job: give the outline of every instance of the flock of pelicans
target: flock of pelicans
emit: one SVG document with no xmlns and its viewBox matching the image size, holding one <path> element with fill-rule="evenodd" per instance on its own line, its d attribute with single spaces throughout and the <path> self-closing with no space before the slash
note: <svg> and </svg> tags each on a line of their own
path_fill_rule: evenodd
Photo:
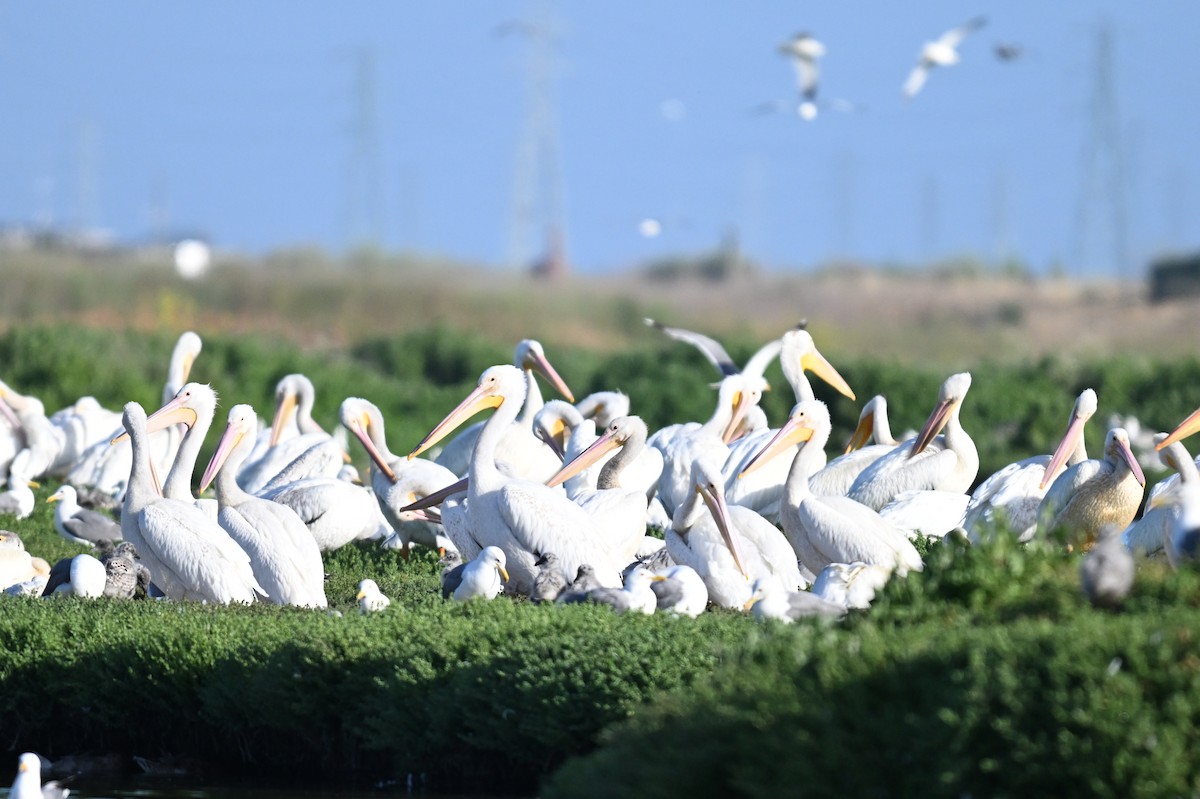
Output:
<svg viewBox="0 0 1200 799">
<path fill-rule="evenodd" d="M 1119 602 L 1135 570 L 1130 552 L 1164 552 L 1173 564 L 1192 555 L 1200 525 L 1200 478 L 1180 439 L 1200 428 L 1200 410 L 1156 442 L 1162 462 L 1178 473 L 1154 488 L 1140 520 L 1145 478 L 1122 427 L 1109 430 L 1101 459 L 1088 459 L 1082 430 L 1098 404 L 1090 388 L 1076 398 L 1057 449 L 1007 466 L 967 493 L 978 477 L 978 454 L 958 415 L 972 382 L 968 372 L 948 376 L 922 429 L 902 441 L 892 437 L 882 395 L 864 404 L 857 430 L 842 454 L 829 459 L 830 411 L 813 395 L 809 373 L 852 400 L 855 394 L 803 329 L 793 329 L 765 345 L 740 369 L 712 338 L 646 321 L 667 335 L 698 347 L 719 372 L 715 406 L 710 419 L 649 431 L 620 392 L 599 392 L 577 403 L 543 399 L 536 374 L 573 402 L 570 391 L 535 340 L 521 341 L 513 363 L 486 368 L 473 391 L 405 457 L 389 451 L 380 409 L 356 396 L 341 403 L 339 431 L 330 435 L 312 419 L 313 385 L 300 374 L 281 379 L 269 429 L 249 405 L 235 404 L 198 485 L 201 494 L 212 485 L 216 498 L 195 498 L 193 481 L 198 454 L 216 414 L 216 392 L 187 378 L 202 345 L 194 332 L 182 335 L 172 355 L 162 406 L 150 413 L 131 401 L 118 415 L 88 396 L 48 417 L 41 402 L 0 382 L 0 473 L 10 489 L 0 496 L 0 513 L 28 516 L 33 508 L 32 481 L 46 475 L 65 481 L 53 496 L 57 531 L 97 550 L 50 565 L 26 551 L 18 535 L 0 530 L 0 589 L 12 594 L 130 597 L 141 594 L 214 603 L 266 602 L 326 608 L 322 554 L 356 540 L 379 539 L 388 547 L 428 546 L 444 552 L 443 596 L 457 600 L 517 593 L 539 601 L 603 601 L 622 611 L 700 613 L 710 604 L 788 620 L 805 615 L 837 615 L 868 604 L 889 576 L 923 568 L 913 538 L 958 532 L 976 541 L 1002 531 L 1024 541 L 1061 531 L 1069 546 L 1087 550 L 1084 582 L 1096 601 Z M 763 372 L 777 357 L 797 401 L 783 425 L 772 430 L 757 403 L 768 386 Z M 352 434 L 371 458 L 368 486 L 357 481 L 346 448 Z M 363 613 L 389 603 L 373 580 L 363 579 L 358 596 Z M 493 410 L 482 423 L 462 428 L 476 413 Z"/>
<path fill-rule="evenodd" d="M 187 377 L 202 344 L 194 333 L 183 334 L 173 352 L 161 407 L 149 414 L 134 401 L 115 414 L 88 396 L 48 417 L 41 402 L 0 382 L 0 478 L 8 480 L 0 511 L 23 518 L 34 509 L 33 480 L 46 475 L 65 481 L 55 495 L 55 527 L 65 538 L 97 548 L 53 566 L 27 552 L 18 535 L 0 529 L 0 590 L 13 595 L 151 596 L 216 603 L 266 602 L 326 608 L 322 553 L 356 540 L 379 539 L 390 548 L 433 547 L 443 551 L 442 596 L 460 600 L 520 594 L 539 602 L 604 602 L 621 611 L 698 615 L 710 604 L 784 620 L 865 608 L 890 577 L 922 568 L 915 535 L 1016 536 L 1021 542 L 1052 535 L 1081 551 L 1083 588 L 1096 604 L 1118 604 L 1130 589 L 1137 554 L 1164 553 L 1173 565 L 1194 556 L 1200 539 L 1200 472 L 1180 441 L 1200 428 L 1200 409 L 1155 442 L 1162 462 L 1176 473 L 1153 488 L 1139 520 L 1146 481 L 1123 427 L 1109 429 L 1101 459 L 1088 459 L 1082 430 L 1098 404 L 1090 388 L 1077 396 L 1055 451 L 1011 464 L 977 485 L 977 449 L 958 416 L 972 382 L 968 372 L 948 376 L 922 429 L 900 441 L 892 437 L 882 395 L 867 401 L 845 452 L 829 459 L 830 415 L 809 384 L 809 372 L 852 400 L 854 392 L 802 328 L 765 344 L 741 369 L 712 338 L 646 321 L 666 334 L 700 348 L 719 373 L 712 417 L 650 432 L 620 392 L 597 392 L 578 403 L 543 399 L 535 373 L 573 402 L 570 391 L 535 340 L 520 342 L 513 363 L 486 368 L 474 389 L 406 457 L 389 452 L 380 409 L 361 397 L 341 403 L 339 432 L 330 435 L 312 419 L 313 385 L 300 374 L 279 381 L 272 424 L 265 429 L 250 405 L 234 405 L 198 489 L 215 488 L 215 498 L 195 498 L 193 480 L 198 454 L 216 413 L 217 393 Z M 768 386 L 763 373 L 776 357 L 797 401 L 781 427 L 771 429 L 758 403 Z M 36 756 L 22 755 L 13 797 L 41 796 Z M 358 597 L 362 613 L 383 610 L 390 602 L 372 579 L 361 580 Z M 369 486 L 347 464 L 349 435 L 360 441 L 371 462 Z M 478 411 L 493 409 L 486 421 L 461 429 Z M 419 457 L 441 444 L 436 460 Z"/>
</svg>

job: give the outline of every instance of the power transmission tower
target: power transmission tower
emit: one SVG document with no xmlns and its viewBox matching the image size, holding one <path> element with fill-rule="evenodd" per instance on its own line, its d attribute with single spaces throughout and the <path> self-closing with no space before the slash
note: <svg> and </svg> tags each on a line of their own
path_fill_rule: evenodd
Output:
<svg viewBox="0 0 1200 799">
<path fill-rule="evenodd" d="M 1097 30 L 1091 99 L 1089 103 L 1090 122 L 1082 153 L 1081 187 L 1076 212 L 1076 260 L 1079 267 L 1086 269 L 1094 258 L 1097 266 L 1108 260 L 1107 267 L 1118 277 L 1129 278 L 1128 221 L 1125 200 L 1127 185 L 1116 92 L 1114 43 L 1111 26 L 1107 22 Z M 1102 254 L 1107 243 L 1107 260 Z"/>
<path fill-rule="evenodd" d="M 346 160 L 344 223 L 346 244 L 351 248 L 379 246 L 382 240 L 383 200 L 383 180 L 379 139 L 377 106 L 376 67 L 374 50 L 365 46 L 356 52 L 354 60 L 354 110 L 350 130 L 350 151 Z"/>
<path fill-rule="evenodd" d="M 553 0 L 541 0 L 534 4 L 533 21 L 508 22 L 497 29 L 497 34 L 518 34 L 526 43 L 524 70 L 525 93 L 523 117 L 517 152 L 508 262 L 518 270 L 532 265 L 535 273 L 544 277 L 560 277 L 568 271 L 565 249 L 565 235 L 557 105 L 557 87 L 558 71 L 557 47 L 560 36 L 560 25 Z"/>
</svg>

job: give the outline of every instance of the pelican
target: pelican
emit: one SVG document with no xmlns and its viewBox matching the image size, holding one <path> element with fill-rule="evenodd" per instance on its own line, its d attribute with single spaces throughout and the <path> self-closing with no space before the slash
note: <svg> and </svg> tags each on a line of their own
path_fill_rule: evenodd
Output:
<svg viewBox="0 0 1200 799">
<path fill-rule="evenodd" d="M 590 394 L 579 401 L 575 406 L 582 418 L 592 420 L 598 428 L 603 429 L 616 418 L 629 415 L 630 411 L 630 400 L 627 394 L 617 391 L 599 391 Z"/>
<path fill-rule="evenodd" d="M 545 402 L 533 417 L 532 428 L 534 435 L 554 451 L 561 461 L 565 460 L 565 454 L 568 443 L 580 426 L 585 424 L 585 418 L 576 406 L 562 400 L 551 400 Z M 590 438 L 583 447 L 588 445 L 596 438 L 594 421 L 586 419 L 586 426 L 590 433 Z M 594 478 L 588 480 L 584 479 L 589 487 L 594 487 Z"/>
<path fill-rule="evenodd" d="M 786 486 L 780 514 L 783 529 L 800 560 L 815 575 L 831 563 L 861 561 L 903 573 L 923 568 L 920 557 L 904 534 L 870 508 L 847 497 L 823 497 L 812 494 L 808 481 L 817 454 L 821 453 L 830 436 L 831 424 L 828 409 L 822 401 L 810 400 L 795 404 L 788 420 L 776 435 L 747 467 L 748 471 L 784 452 L 790 451 L 797 442 L 805 442 L 793 459 Z"/>
<path fill-rule="evenodd" d="M 814 119 L 818 112 L 816 101 L 819 79 L 818 61 L 825 53 L 825 46 L 808 32 L 800 32 L 778 46 L 779 52 L 788 57 L 794 69 L 798 91 L 803 99 L 798 108 L 799 115 L 806 120 Z"/>
<path fill-rule="evenodd" d="M 339 410 L 340 423 L 361 442 L 371 461 L 371 480 L 376 502 L 385 519 L 397 535 L 403 548 L 407 550 L 412 542 L 431 548 L 438 548 L 437 536 L 442 533 L 442 527 L 435 523 L 421 520 L 414 512 L 402 510 L 403 507 L 455 483 L 458 477 L 448 469 L 426 459 L 408 459 L 392 454 L 387 444 L 382 414 L 374 404 L 362 398 L 352 397 L 344 400 Z M 450 535 L 455 547 L 462 552 L 476 552 L 459 536 Z"/>
<path fill-rule="evenodd" d="M 478 598 L 490 600 L 503 591 L 503 582 L 509 581 L 509 575 L 505 567 L 506 559 L 504 551 L 496 546 L 488 546 L 483 549 L 478 557 L 464 565 L 460 577 L 460 582 L 450 595 L 458 602 Z"/>
<path fill-rule="evenodd" d="M 1178 568 L 1186 564 L 1193 563 L 1200 554 L 1200 485 L 1188 482 L 1180 486 L 1178 501 L 1180 506 L 1180 512 L 1166 540 L 1166 551 L 1169 561 L 1173 567 Z"/>
<path fill-rule="evenodd" d="M 965 372 L 952 375 L 946 379 L 940 389 L 938 402 L 916 439 L 902 444 L 867 467 L 853 483 L 847 496 L 878 511 L 902 491 L 935 489 L 945 491 L 964 492 L 971 486 L 978 472 L 979 459 L 974 442 L 962 427 L 959 418 L 960 407 L 971 385 L 971 375 Z"/>
<path fill-rule="evenodd" d="M 967 507 L 963 525 L 971 541 L 976 543 L 999 527 L 1016 534 L 1019 542 L 1030 541 L 1036 532 L 1038 509 L 1049 487 L 1064 465 L 1072 466 L 1087 459 L 1084 436 L 1084 425 L 1096 412 L 1097 398 L 1094 390 L 1089 388 L 1081 392 L 1073 407 L 1065 434 L 1052 454 L 1035 456 L 1010 464 L 992 475 L 976 488 Z"/>
<path fill-rule="evenodd" d="M 906 99 L 912 99 L 920 91 L 927 79 L 929 71 L 935 67 L 953 65 L 959 62 L 958 46 L 969 34 L 982 27 L 987 20 L 983 17 L 977 17 L 964 24 L 945 32 L 936 40 L 923 45 L 918 61 L 903 85 L 902 92 Z"/>
<path fill-rule="evenodd" d="M 789 624 L 799 619 L 813 617 L 840 618 L 846 614 L 846 607 L 828 601 L 808 591 L 788 591 L 774 581 L 760 579 L 754 582 L 750 597 L 743 606 L 744 610 L 751 611 L 758 620 L 773 619 Z"/>
<path fill-rule="evenodd" d="M 254 444 L 258 420 L 251 406 L 243 404 L 230 408 L 227 426 L 201 479 L 200 490 L 204 490 L 216 480 L 216 494 L 220 509 L 218 517 L 221 526 L 249 555 L 255 578 L 265 589 L 270 601 L 280 604 L 327 608 L 324 586 L 324 567 L 317 544 L 300 518 L 288 507 L 252 495 L 242 489 L 237 480 L 239 469 Z"/>
<path fill-rule="evenodd" d="M 35 560 L 26 550 L 23 542 L 18 535 L 7 531 L 0 530 L 0 590 L 31 580 L 39 571 L 36 567 Z"/>
<path fill-rule="evenodd" d="M 636 555 L 647 528 L 647 497 L 645 484 L 626 488 L 623 483 L 624 471 L 644 454 L 647 430 L 644 422 L 636 415 L 615 419 L 594 443 L 561 468 L 546 484 L 552 487 L 563 482 L 616 451 L 601 470 L 597 483 L 597 489 L 592 491 L 582 490 L 571 497 L 596 519 L 607 546 L 616 562 L 630 562 Z"/>
<path fill-rule="evenodd" d="M 119 540 L 121 536 L 121 526 L 109 515 L 81 507 L 78 503 L 76 489 L 68 484 L 63 484 L 51 496 L 46 499 L 46 503 L 58 503 L 55 508 L 54 521 L 55 528 L 62 537 L 73 543 L 94 546 L 101 541 L 112 541 Z"/>
<path fill-rule="evenodd" d="M 0 401 L 10 407 L 19 422 L 24 440 L 24 446 L 14 457 L 14 462 L 25 453 L 24 472 L 27 479 L 35 479 L 49 472 L 56 462 L 64 446 L 63 432 L 50 423 L 41 400 L 31 395 L 20 394 L 0 380 Z"/>
<path fill-rule="evenodd" d="M 20 755 L 18 762 L 18 771 L 8 795 L 10 799 L 61 799 L 70 793 L 69 789 L 62 788 L 58 781 L 52 781 L 41 784 L 41 759 L 36 753 L 27 752 Z"/>
<path fill-rule="evenodd" d="M 106 443 L 114 431 L 120 428 L 120 414 L 102 407 L 94 396 L 83 396 L 70 406 L 61 409 L 50 416 L 49 421 L 59 432 L 61 446 L 58 456 L 47 472 L 53 476 L 62 478 L 73 467 L 90 447 L 100 443 Z"/>
<path fill-rule="evenodd" d="M 264 489 L 277 474 L 316 445 L 332 449 L 334 454 L 332 459 L 316 459 L 324 468 L 322 472 L 328 476 L 335 476 L 340 468 L 345 450 L 312 418 L 312 410 L 315 400 L 315 389 L 310 379 L 302 374 L 294 373 L 282 377 L 276 386 L 274 413 L 269 435 L 265 431 L 255 441 L 237 478 L 239 485 L 249 493 L 256 494 Z M 292 480 L 314 475 L 310 474 L 292 474 Z"/>
<path fill-rule="evenodd" d="M 409 454 L 410 460 L 431 447 L 473 414 L 490 407 L 496 410 L 482 427 L 469 463 L 469 483 L 464 520 L 469 533 L 480 545 L 497 545 L 505 554 L 513 592 L 528 595 L 537 572 L 535 562 L 542 552 L 554 551 L 569 574 L 585 562 L 593 565 L 603 585 L 618 586 L 620 567 L 605 548 L 593 518 L 564 495 L 545 485 L 507 476 L 497 467 L 498 447 L 520 411 L 526 388 L 525 373 L 512 365 L 497 365 L 484 370 L 475 389 Z"/>
<path fill-rule="evenodd" d="M 810 487 L 815 495 L 845 496 L 859 474 L 878 459 L 892 451 L 900 442 L 892 436 L 888 415 L 886 398 L 882 395 L 875 395 L 862 408 L 857 426 L 842 455 L 830 461 L 810 478 Z M 874 444 L 866 443 L 873 440 Z"/>
<path fill-rule="evenodd" d="M 72 484 L 80 491 L 93 491 L 115 499 L 123 495 L 132 464 L 131 448 L 128 443 L 111 444 L 110 439 L 115 435 L 123 442 L 119 425 L 107 434 L 107 438 L 89 447 L 78 461 L 67 471 L 65 482 Z M 162 404 L 168 402 L 188 380 L 193 364 L 202 347 L 201 338 L 192 331 L 182 333 L 172 351 L 162 392 Z M 169 427 L 147 440 L 148 454 L 156 474 L 168 472 L 175 457 L 179 441 L 178 431 Z"/>
<path fill-rule="evenodd" d="M 1150 555 L 1164 550 L 1183 510 L 1182 502 L 1185 486 L 1200 485 L 1200 471 L 1182 443 L 1176 441 L 1157 451 L 1159 458 L 1164 465 L 1175 470 L 1176 474 L 1156 484 L 1151 491 L 1142 517 L 1129 525 L 1122 534 L 1122 542 L 1132 552 L 1145 555 Z M 1156 446 L 1168 437 L 1166 433 L 1158 433 L 1153 440 Z"/>
<path fill-rule="evenodd" d="M 1112 525 L 1123 531 L 1135 517 L 1144 492 L 1145 477 L 1129 446 L 1127 432 L 1122 428 L 1111 428 L 1106 437 L 1103 460 L 1085 460 L 1069 468 L 1054 480 L 1039 507 L 1037 534 L 1044 536 L 1057 531 L 1065 532 L 1067 544 L 1089 549 L 1103 526 Z"/>
<path fill-rule="evenodd" d="M 752 459 L 776 434 L 777 430 L 765 429 L 758 433 L 741 438 L 731 444 L 722 470 L 726 483 L 727 499 L 732 503 L 752 508 L 773 521 L 778 520 L 780 502 L 791 462 L 791 458 L 776 458 L 769 464 L 739 479 Z M 811 335 L 806 330 L 789 330 L 780 339 L 780 364 L 786 380 L 792 388 L 795 402 L 814 400 L 816 395 L 804 372 L 810 371 L 843 395 L 853 400 L 856 396 L 845 380 L 817 349 Z M 817 468 L 825 467 L 825 456 L 822 451 Z"/>
<path fill-rule="evenodd" d="M 20 421 L 9 404 L 0 397 L 0 480 L 6 479 L 9 467 L 13 459 L 25 446 L 23 432 Z"/>
<path fill-rule="evenodd" d="M 531 338 L 519 342 L 514 353 L 514 366 L 522 371 L 525 384 L 525 398 L 519 415 L 514 417 L 514 427 L 506 432 L 497 449 L 498 457 L 507 462 L 517 476 L 544 483 L 562 464 L 532 433 L 533 418 L 544 404 L 541 392 L 534 375 L 539 373 L 563 396 L 573 403 L 574 395 L 546 357 L 541 343 Z M 482 430 L 482 424 L 475 424 L 465 429 L 447 444 L 436 458 L 436 462 L 458 475 L 466 474 L 476 441 Z"/>
<path fill-rule="evenodd" d="M 367 578 L 360 581 L 356 598 L 359 603 L 360 613 L 364 615 L 384 610 L 390 605 L 390 598 L 383 594 L 374 580 Z"/>
<path fill-rule="evenodd" d="M 760 578 L 775 580 L 789 590 L 807 586 L 807 581 L 788 542 L 775 526 L 750 509 L 726 503 L 720 470 L 716 462 L 700 458 L 693 462 L 691 477 L 692 490 L 688 498 L 676 508 L 671 526 L 665 533 L 665 548 L 676 564 L 690 566 L 701 576 L 714 603 L 722 607 L 741 608 L 750 596 L 751 581 Z"/>
<path fill-rule="evenodd" d="M 133 544 L 160 589 L 171 599 L 193 599 L 222 604 L 234 602 L 251 603 L 263 591 L 254 576 L 247 554 L 209 517 L 192 502 L 161 497 L 155 489 L 151 479 L 147 436 L 165 422 L 161 417 L 151 427 L 140 404 L 132 402 L 125 404 L 122 422 L 130 442 L 132 461 L 121 516 L 122 538 Z"/>
</svg>

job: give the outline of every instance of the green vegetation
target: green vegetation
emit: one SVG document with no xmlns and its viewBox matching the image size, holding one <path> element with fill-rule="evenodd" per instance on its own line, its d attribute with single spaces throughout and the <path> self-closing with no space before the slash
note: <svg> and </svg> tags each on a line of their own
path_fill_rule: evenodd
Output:
<svg viewBox="0 0 1200 799">
<path fill-rule="evenodd" d="M 14 750 L 37 749 L 52 757 L 87 749 L 148 756 L 188 755 L 236 772 L 258 770 L 295 775 L 428 775 L 431 786 L 530 791 L 549 774 L 543 795 L 1064 795 L 1190 795 L 1200 790 L 1193 757 L 1198 735 L 1200 576 L 1146 563 L 1122 613 L 1095 612 L 1080 598 L 1077 557 L 1039 547 L 1022 548 L 1001 537 L 989 545 L 932 544 L 924 573 L 892 582 L 874 608 L 836 624 L 758 625 L 733 612 L 707 613 L 696 621 L 617 616 L 595 606 L 544 607 L 508 600 L 465 606 L 440 601 L 434 557 L 352 546 L 327 556 L 327 595 L 342 616 L 278 608 L 6 599 L 0 603 L 0 737 Z M 345 394 L 362 395 L 382 407 L 392 448 L 404 453 L 465 394 L 485 366 L 510 359 L 513 343 L 441 327 L 422 332 L 362 338 L 348 348 L 317 352 L 270 339 L 207 333 L 193 376 L 218 388 L 224 407 L 248 401 L 265 414 L 274 384 L 285 373 L 303 370 L 317 385 L 316 418 L 329 427 Z M 1115 357 L 1101 362 L 1044 361 L 1018 366 L 990 362 L 977 366 L 962 420 L 979 445 L 982 477 L 1013 460 L 1052 448 L 1079 389 L 1096 387 L 1102 410 L 1089 429 L 1089 446 L 1098 451 L 1107 413 L 1133 410 L 1150 427 L 1171 427 L 1199 402 L 1200 360 L 1160 363 Z M 56 409 L 90 393 L 114 409 L 130 398 L 156 408 L 174 334 L 105 333 L 82 327 L 22 326 L 0 334 L 0 378 Z M 662 341 L 610 353 L 548 346 L 548 355 L 578 395 L 620 387 L 652 427 L 711 414 L 710 367 L 686 346 Z M 887 393 L 896 430 L 921 424 L 947 372 L 844 357 L 826 353 L 859 394 Z M 53 560 L 80 551 L 54 534 L 49 508 L 41 501 L 31 519 L 0 523 L 24 536 L 31 553 Z M 370 576 L 394 600 L 387 612 L 363 618 L 352 601 L 358 579 Z M 833 411 L 836 440 L 849 434 L 860 406 L 816 387 Z M 779 420 L 792 403 L 777 366 L 765 410 Z M 743 361 L 759 343 L 744 336 L 726 341 L 733 356 Z"/>
</svg>

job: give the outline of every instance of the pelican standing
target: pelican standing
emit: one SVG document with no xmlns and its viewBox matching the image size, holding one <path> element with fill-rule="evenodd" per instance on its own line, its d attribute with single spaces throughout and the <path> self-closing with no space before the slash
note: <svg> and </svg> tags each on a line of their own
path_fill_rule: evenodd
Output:
<svg viewBox="0 0 1200 799">
<path fill-rule="evenodd" d="M 830 436 L 831 424 L 827 407 L 821 401 L 811 400 L 795 404 L 788 420 L 775 437 L 746 468 L 749 472 L 759 463 L 791 450 L 797 442 L 803 442 L 791 465 L 780 513 L 783 529 L 800 560 L 815 575 L 831 563 L 860 561 L 896 570 L 901 574 L 923 568 L 920 557 L 905 535 L 869 507 L 847 497 L 813 495 L 808 482 L 817 453 L 821 453 Z"/>
<path fill-rule="evenodd" d="M 960 407 L 971 385 L 971 374 L 965 372 L 949 376 L 941 386 L 937 404 L 916 438 L 902 444 L 867 467 L 852 484 L 847 496 L 878 511 L 904 490 L 935 490 L 964 492 L 971 486 L 978 472 L 979 460 L 974 442 L 962 427 L 959 418 Z"/>
<path fill-rule="evenodd" d="M 1084 425 L 1096 412 L 1097 398 L 1094 390 L 1089 388 L 1080 393 L 1073 407 L 1066 432 L 1053 453 L 1024 459 L 1007 466 L 992 475 L 976 488 L 967 507 L 963 525 L 971 541 L 976 543 L 999 528 L 1011 531 L 1021 543 L 1033 539 L 1037 529 L 1038 509 L 1049 487 L 1064 465 L 1073 466 L 1087 459 L 1084 435 Z"/>
<path fill-rule="evenodd" d="M 1145 477 L 1129 446 L 1127 431 L 1122 428 L 1111 428 L 1106 437 L 1103 459 L 1083 461 L 1069 468 L 1054 480 L 1039 507 L 1037 534 L 1043 537 L 1057 531 L 1063 532 L 1069 545 L 1089 549 L 1103 527 L 1111 525 L 1123 531 L 1135 517 L 1144 492 Z"/>
<path fill-rule="evenodd" d="M 221 526 L 249 555 L 255 577 L 265 589 L 271 602 L 279 604 L 327 608 L 324 586 L 324 567 L 317 544 L 302 521 L 290 508 L 249 494 L 237 482 L 239 468 L 253 446 L 257 429 L 257 417 L 250 405 L 242 404 L 230 408 L 227 426 L 201 479 L 200 490 L 205 490 L 214 480 L 219 509 L 218 519 Z"/>
<path fill-rule="evenodd" d="M 591 516 L 562 493 L 543 484 L 507 476 L 497 466 L 499 444 L 520 411 L 525 391 L 525 374 L 512 365 L 497 365 L 484 370 L 475 389 L 410 453 L 410 459 L 427 450 L 470 417 L 485 408 L 495 408 L 493 415 L 484 422 L 471 457 L 464 523 L 472 539 L 482 546 L 496 545 L 505 553 L 511 591 L 528 596 L 537 573 L 536 560 L 545 552 L 555 552 L 568 575 L 586 562 L 593 565 L 602 584 L 617 587 L 621 567 L 607 550 Z"/>
<path fill-rule="evenodd" d="M 132 460 L 121 516 L 122 538 L 134 545 L 142 560 L 153 576 L 154 583 L 171 599 L 192 599 L 222 604 L 234 602 L 251 603 L 264 591 L 255 578 L 247 554 L 223 529 L 192 502 L 161 497 L 153 485 L 150 470 L 147 436 L 164 423 L 161 417 L 148 427 L 145 412 L 137 402 L 125 404 L 122 422 L 131 446 Z"/>
</svg>

